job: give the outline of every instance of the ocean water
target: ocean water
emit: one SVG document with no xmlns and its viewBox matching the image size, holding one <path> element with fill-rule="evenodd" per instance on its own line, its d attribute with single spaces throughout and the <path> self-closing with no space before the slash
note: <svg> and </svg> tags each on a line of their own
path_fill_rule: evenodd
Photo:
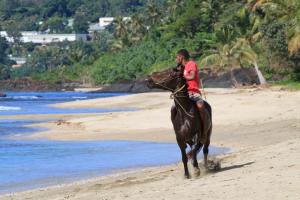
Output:
<svg viewBox="0 0 300 200">
<path fill-rule="evenodd" d="M 49 107 L 48 104 L 85 99 L 102 98 L 113 96 L 128 95 L 119 93 L 92 94 L 71 92 L 55 92 L 53 93 L 7 93 L 8 97 L 4 98 L 0 98 L 0 115 L 6 119 L 0 119 L 0 194 L 25 190 L 53 185 L 112 173 L 117 170 L 169 164 L 177 162 L 181 160 L 181 156 L 177 144 L 165 143 L 121 141 L 104 141 L 82 142 L 69 141 L 63 142 L 43 140 L 22 140 L 18 139 L 27 134 L 43 130 L 38 128 L 26 127 L 29 124 L 42 122 L 46 120 L 16 119 L 10 119 L 10 115 L 37 114 L 66 113 L 84 113 L 95 112 L 99 113 L 104 112 L 133 111 L 135 110 L 117 109 L 111 109 L 107 110 L 99 109 L 61 109 Z M 210 154 L 217 154 L 226 152 L 229 149 L 210 147 Z"/>
<path fill-rule="evenodd" d="M 103 98 L 116 96 L 129 95 L 126 93 L 93 93 L 71 92 L 7 92 L 7 97 L 1 98 L 0 96 L 0 115 L 13 115 L 36 114 L 52 114 L 75 113 L 89 113 L 108 112 L 127 111 L 131 111 L 128 109 L 64 109 L 56 108 L 48 106 L 50 104 L 60 103 L 64 102 L 81 100 L 99 98 Z"/>
<path fill-rule="evenodd" d="M 119 169 L 124 169 L 167 164 L 177 161 L 179 157 L 179 152 L 176 144 L 165 144 L 146 142 L 112 141 L 78 142 L 32 141 L 0 141 L 0 193 L 4 193 L 24 190 L 52 185 L 60 183 L 64 183 L 76 180 L 109 174 Z"/>
<path fill-rule="evenodd" d="M 180 161 L 181 155 L 177 144 L 167 143 L 142 142 L 120 141 L 105 141 L 83 142 L 66 142 L 44 141 L 0 141 L 0 193 L 5 193 L 30 189 L 39 187 L 43 187 L 60 183 L 64 183 L 85 178 L 109 174 L 117 170 L 169 164 Z M 210 154 L 215 154 L 224 153 L 228 149 L 222 148 L 218 148 L 210 147 Z"/>
</svg>

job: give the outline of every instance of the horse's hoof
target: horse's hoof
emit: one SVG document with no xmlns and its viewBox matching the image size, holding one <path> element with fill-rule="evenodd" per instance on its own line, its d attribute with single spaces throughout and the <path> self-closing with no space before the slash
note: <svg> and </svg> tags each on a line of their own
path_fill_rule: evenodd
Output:
<svg viewBox="0 0 300 200">
<path fill-rule="evenodd" d="M 201 173 L 199 168 L 194 168 L 194 175 L 195 177 L 199 177 Z"/>
<path fill-rule="evenodd" d="M 185 178 L 188 179 L 192 178 L 191 177 L 189 174 L 185 174 Z"/>
<path fill-rule="evenodd" d="M 220 171 L 221 169 L 221 164 L 219 160 L 209 160 L 206 166 L 206 169 L 210 171 Z"/>
<path fill-rule="evenodd" d="M 207 162 L 205 163 L 204 164 L 205 169 L 208 169 L 208 163 Z"/>
</svg>

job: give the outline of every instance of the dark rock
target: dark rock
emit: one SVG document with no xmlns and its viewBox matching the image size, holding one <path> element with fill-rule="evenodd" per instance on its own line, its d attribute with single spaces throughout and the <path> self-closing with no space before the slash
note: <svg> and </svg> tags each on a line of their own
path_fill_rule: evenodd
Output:
<svg viewBox="0 0 300 200">
<path fill-rule="evenodd" d="M 233 79 L 230 71 L 214 71 L 208 68 L 206 69 L 200 69 L 199 74 L 205 88 L 228 88 L 240 86 L 247 86 L 259 83 L 257 75 L 254 68 L 233 69 L 233 76 L 236 81 L 236 83 Z M 0 81 L 0 86 L 1 90 L 6 91 L 74 91 L 74 88 L 80 87 L 82 83 L 76 82 L 65 82 L 67 81 L 56 83 L 51 83 L 40 81 L 36 81 L 29 78 L 22 78 L 24 79 L 12 80 Z M 115 84 L 107 85 L 102 86 L 102 89 L 94 92 L 116 92 L 137 93 L 155 91 L 163 91 L 158 89 L 149 89 L 145 80 L 145 78 L 141 78 L 134 81 L 123 81 Z"/>
<path fill-rule="evenodd" d="M 240 86 L 247 86 L 255 84 L 259 84 L 258 76 L 257 75 L 254 68 L 243 68 L 241 69 L 234 69 L 233 71 L 233 75 L 236 81 L 236 83 L 233 79 L 230 71 L 222 72 L 216 72 L 209 69 L 200 70 L 200 71 L 199 75 L 202 80 L 204 87 L 209 88 L 230 88 Z"/>
<path fill-rule="evenodd" d="M 110 84 L 102 86 L 102 89 L 96 91 L 92 91 L 91 93 L 108 92 L 115 92 L 134 93 L 139 93 L 148 92 L 161 91 L 163 90 L 155 89 L 149 89 L 146 82 L 142 77 L 141 79 L 134 81 L 118 83 L 114 84 Z"/>
<path fill-rule="evenodd" d="M 131 92 L 132 87 L 133 89 L 134 82 L 130 83 L 119 83 L 106 85 L 102 86 L 102 90 L 101 88 L 100 92 L 123 92 L 127 93 Z M 95 91 L 98 92 L 99 92 L 99 91 Z"/>
<path fill-rule="evenodd" d="M 42 81 L 39 81 L 33 80 L 29 78 L 23 78 L 21 79 L 0 81 L 0 88 L 5 91 L 73 91 L 75 87 L 78 87 L 79 83 L 50 83 Z"/>
<path fill-rule="evenodd" d="M 136 81 L 132 89 L 131 90 L 132 93 L 136 93 L 151 92 L 159 92 L 157 91 L 161 92 L 165 90 L 157 89 L 152 89 L 148 88 L 146 81 L 142 80 L 144 81 Z"/>
<path fill-rule="evenodd" d="M 219 72 L 208 69 L 202 69 L 199 71 L 199 75 L 202 81 L 205 88 L 230 88 L 240 86 L 247 86 L 260 83 L 259 82 L 257 75 L 254 68 L 244 68 L 240 69 L 233 69 L 233 76 L 236 81 L 236 83 L 233 79 L 230 71 L 223 71 Z M 103 86 L 102 90 L 94 91 L 95 93 L 100 92 L 116 92 L 137 93 L 147 92 L 160 91 L 164 91 L 157 89 L 148 89 L 146 81 L 142 78 L 138 79 L 138 80 L 130 82 L 125 82 Z"/>
</svg>

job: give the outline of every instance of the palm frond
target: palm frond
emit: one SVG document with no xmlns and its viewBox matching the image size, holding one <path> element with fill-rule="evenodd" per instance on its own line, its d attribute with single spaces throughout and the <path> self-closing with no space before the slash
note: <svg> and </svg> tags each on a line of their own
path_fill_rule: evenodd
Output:
<svg viewBox="0 0 300 200">
<path fill-rule="evenodd" d="M 200 61 L 200 65 L 206 67 L 212 65 L 219 65 L 220 63 L 220 55 L 218 54 L 212 54 L 210 55 L 205 57 Z"/>
<path fill-rule="evenodd" d="M 289 41 L 288 44 L 288 49 L 290 54 L 292 55 L 296 53 L 300 48 L 300 33 L 295 34 Z"/>
</svg>

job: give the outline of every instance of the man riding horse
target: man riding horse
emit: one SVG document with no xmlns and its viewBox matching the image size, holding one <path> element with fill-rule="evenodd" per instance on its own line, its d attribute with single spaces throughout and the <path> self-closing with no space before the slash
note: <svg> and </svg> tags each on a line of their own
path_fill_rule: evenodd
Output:
<svg viewBox="0 0 300 200">
<path fill-rule="evenodd" d="M 188 93 L 189 97 L 192 101 L 196 103 L 198 109 L 201 117 L 200 122 L 202 126 L 202 132 L 200 140 L 200 141 L 203 145 L 206 139 L 207 135 L 206 136 L 207 130 L 211 127 L 208 127 L 207 123 L 201 123 L 209 118 L 209 115 L 204 107 L 204 102 L 201 95 L 200 87 L 200 83 L 197 65 L 193 60 L 190 60 L 190 56 L 188 51 L 186 49 L 182 49 L 178 51 L 176 56 L 177 68 L 179 71 L 183 70 L 186 81 L 188 88 Z M 177 108 L 176 110 L 175 105 L 174 105 L 171 110 L 171 115 L 172 118 L 176 116 Z"/>
</svg>

